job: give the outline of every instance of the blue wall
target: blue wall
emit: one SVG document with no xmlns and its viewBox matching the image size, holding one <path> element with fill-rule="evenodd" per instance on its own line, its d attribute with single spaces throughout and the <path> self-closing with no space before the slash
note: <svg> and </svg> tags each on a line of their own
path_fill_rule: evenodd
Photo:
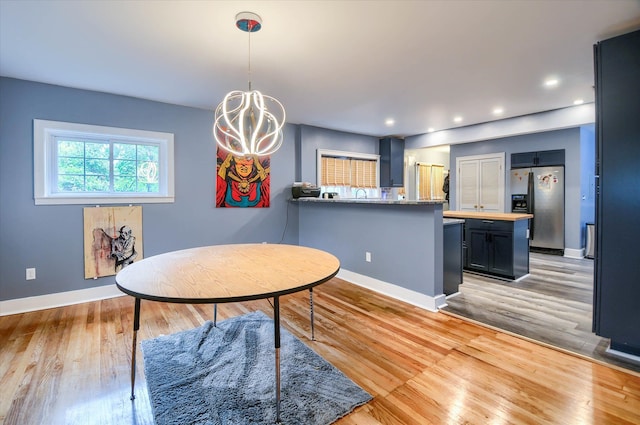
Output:
<svg viewBox="0 0 640 425">
<path fill-rule="evenodd" d="M 0 300 L 5 300 L 82 289 L 114 283 L 114 276 L 91 280 L 84 280 L 83 239 L 83 205 L 34 206 L 33 194 L 33 119 L 41 119 L 174 133 L 175 140 L 175 204 L 143 204 L 143 232 L 145 257 L 168 251 L 204 245 L 228 243 L 263 242 L 278 243 L 284 237 L 284 243 L 298 244 L 298 222 L 295 208 L 289 205 L 290 187 L 296 176 L 296 125 L 286 125 L 284 145 L 271 157 L 271 207 L 266 209 L 215 209 L 215 143 L 212 137 L 212 111 L 178 106 L 115 95 L 61 87 L 0 77 Z M 25 281 L 25 268 L 37 268 L 37 280 Z"/>
<path fill-rule="evenodd" d="M 378 154 L 379 138 L 309 126 L 300 125 L 300 137 L 302 141 L 300 152 L 301 177 L 302 181 L 318 184 L 317 179 L 317 149 L 326 149 L 371 154 Z"/>
<path fill-rule="evenodd" d="M 82 205 L 34 206 L 33 194 L 33 118 L 174 133 L 175 140 L 176 202 L 171 204 L 143 204 L 143 232 L 145 256 L 183 248 L 213 244 L 253 242 L 288 243 L 297 244 L 299 240 L 298 206 L 287 201 L 290 196 L 290 186 L 293 181 L 316 182 L 316 152 L 318 148 L 378 154 L 378 138 L 303 125 L 286 124 L 283 147 L 272 156 L 271 178 L 271 207 L 267 209 L 215 209 L 215 145 L 211 133 L 213 111 L 184 107 L 122 96 L 4 78 L 0 79 L 0 301 L 113 284 L 114 277 L 84 280 Z M 567 209 L 570 213 L 568 223 L 567 246 L 574 249 L 583 246 L 582 223 L 593 220 L 588 202 L 581 202 L 581 195 L 589 195 L 589 185 L 580 174 L 579 159 L 589 161 L 593 152 L 593 132 L 570 129 L 451 146 L 451 165 L 455 164 L 455 157 L 501 151 L 506 152 L 509 159 L 512 152 L 567 148 L 567 172 L 576 170 L 576 177 L 567 181 Z M 25 281 L 25 268 L 37 268 L 37 280 Z"/>
<path fill-rule="evenodd" d="M 300 210 L 300 242 L 304 245 L 318 248 L 332 253 L 339 258 L 343 269 L 369 277 L 432 297 L 443 295 L 443 239 L 442 204 L 412 205 L 387 205 L 309 202 L 301 202 L 299 206 Z M 365 252 L 371 252 L 371 263 L 365 260 Z"/>
</svg>

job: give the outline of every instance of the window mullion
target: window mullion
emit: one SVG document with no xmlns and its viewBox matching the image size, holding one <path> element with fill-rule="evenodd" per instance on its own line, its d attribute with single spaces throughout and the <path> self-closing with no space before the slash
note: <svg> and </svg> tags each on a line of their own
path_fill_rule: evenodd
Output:
<svg viewBox="0 0 640 425">
<path fill-rule="evenodd" d="M 87 140 L 83 141 L 83 177 L 82 175 L 83 181 L 83 191 L 87 192 L 87 155 L 86 148 L 87 150 L 86 141 Z"/>
<path fill-rule="evenodd" d="M 49 181 L 49 191 L 54 193 L 58 191 L 59 177 L 59 169 L 58 144 L 59 142 L 58 137 L 53 137 L 47 147 L 51 160 L 47 164 L 48 168 L 47 172 Z"/>
<path fill-rule="evenodd" d="M 109 192 L 114 194 L 115 190 L 115 184 L 114 179 L 115 181 L 114 160 L 114 143 L 112 139 L 110 139 L 109 142 Z"/>
<path fill-rule="evenodd" d="M 138 149 L 139 147 L 137 143 L 135 146 L 135 162 L 134 160 L 135 166 L 135 171 L 134 169 L 135 177 L 135 192 L 139 192 L 140 190 L 139 184 L 140 184 L 138 173 L 139 166 L 139 162 Z"/>
</svg>

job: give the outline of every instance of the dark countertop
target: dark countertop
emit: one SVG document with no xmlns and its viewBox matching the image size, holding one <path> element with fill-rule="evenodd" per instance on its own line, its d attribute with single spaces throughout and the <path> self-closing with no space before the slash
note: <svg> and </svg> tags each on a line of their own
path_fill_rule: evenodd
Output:
<svg viewBox="0 0 640 425">
<path fill-rule="evenodd" d="M 294 202 L 317 203 L 329 203 L 352 204 L 372 204 L 395 205 L 424 205 L 443 204 L 445 200 L 399 200 L 375 198 L 333 198 L 333 199 L 309 197 L 302 197 L 300 198 L 291 198 L 290 201 Z"/>
</svg>

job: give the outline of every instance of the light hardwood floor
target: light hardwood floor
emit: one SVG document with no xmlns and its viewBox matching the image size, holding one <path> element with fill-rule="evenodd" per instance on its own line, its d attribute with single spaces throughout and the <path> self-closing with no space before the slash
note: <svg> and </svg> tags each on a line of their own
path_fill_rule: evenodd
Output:
<svg viewBox="0 0 640 425">
<path fill-rule="evenodd" d="M 447 299 L 448 306 L 442 310 L 511 332 L 613 365 L 640 372 L 640 364 L 606 353 L 610 340 L 595 335 L 592 331 L 593 281 L 593 259 L 576 259 L 531 252 L 530 257 L 530 275 L 519 281 L 505 281 L 465 272 L 459 294 Z"/>
<path fill-rule="evenodd" d="M 316 342 L 309 341 L 308 295 L 304 292 L 281 298 L 283 325 L 374 396 L 373 400 L 339 421 L 337 425 L 407 424 L 640 424 L 640 374 L 622 371 L 571 355 L 446 314 L 429 312 L 345 282 L 338 278 L 315 289 Z M 128 296 L 30 313 L 0 317 L 0 421 L 7 425 L 58 424 L 152 424 L 153 420 L 144 378 L 142 361 L 138 361 L 137 400 L 129 401 L 129 376 L 133 299 Z M 143 301 L 140 340 L 195 327 L 212 318 L 212 307 L 208 305 L 179 305 Z M 260 309 L 271 316 L 272 309 L 265 300 L 245 303 L 220 305 L 219 316 L 225 318 Z"/>
</svg>

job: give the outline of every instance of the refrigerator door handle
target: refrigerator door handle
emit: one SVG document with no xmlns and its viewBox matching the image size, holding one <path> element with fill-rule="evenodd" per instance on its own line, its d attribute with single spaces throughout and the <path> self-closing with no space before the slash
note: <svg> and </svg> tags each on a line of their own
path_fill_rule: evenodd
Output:
<svg viewBox="0 0 640 425">
<path fill-rule="evenodd" d="M 535 210 L 535 202 L 534 179 L 534 173 L 530 170 L 528 175 L 527 190 L 527 200 L 528 198 L 527 207 L 527 212 L 532 215 Z M 529 231 L 530 240 L 534 240 L 534 219 L 531 219 L 530 222 L 530 233 Z"/>
</svg>

